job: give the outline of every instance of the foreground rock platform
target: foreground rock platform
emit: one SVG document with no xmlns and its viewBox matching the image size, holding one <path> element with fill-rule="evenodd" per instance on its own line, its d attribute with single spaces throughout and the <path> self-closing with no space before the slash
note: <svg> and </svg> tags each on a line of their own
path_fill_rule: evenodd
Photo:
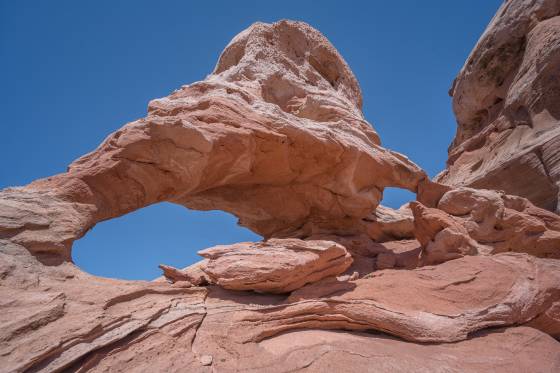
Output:
<svg viewBox="0 0 560 373">
<path fill-rule="evenodd" d="M 479 371 L 488 367 L 497 372 L 523 372 L 531 366 L 539 371 L 554 372 L 559 368 L 560 350 L 557 341 L 542 331 L 558 336 L 559 331 L 557 313 L 559 270 L 558 261 L 533 258 L 525 254 L 503 254 L 493 257 L 466 257 L 433 267 L 424 267 L 415 271 L 399 270 L 378 271 L 368 278 L 344 282 L 338 289 L 317 287 L 306 293 L 304 286 L 289 297 L 228 290 L 217 287 L 186 287 L 159 282 L 127 281 L 100 278 L 85 274 L 71 264 L 44 266 L 19 246 L 3 242 L 0 270 L 4 279 L 0 288 L 2 303 L 0 350 L 3 371 L 12 372 L 34 371 L 182 371 L 247 371 L 263 369 L 275 372 L 286 372 L 296 370 L 319 371 L 327 366 L 338 371 L 368 371 L 367 363 L 376 363 L 376 371 L 407 371 L 413 363 L 419 371 L 433 371 L 434 367 L 456 371 Z M 415 344 L 382 334 L 334 331 L 328 329 L 384 331 L 411 339 L 458 341 L 444 344 Z M 207 356 L 212 356 L 211 366 L 205 365 Z M 514 327 L 522 322 L 529 326 Z M 505 329 L 487 328 L 509 326 Z"/>
<path fill-rule="evenodd" d="M 71 244 L 99 221 L 113 218 L 155 203 L 166 201 L 201 210 L 221 209 L 237 216 L 240 224 L 265 237 L 308 235 L 321 230 L 331 231 L 342 225 L 357 224 L 378 206 L 384 188 L 389 186 L 405 188 L 414 192 L 426 174 L 405 156 L 381 147 L 378 135 L 364 118 L 361 108 L 361 93 L 356 79 L 344 60 L 324 36 L 305 23 L 282 21 L 274 24 L 256 23 L 233 39 L 223 52 L 213 73 L 203 81 L 182 87 L 167 97 L 150 101 L 147 117 L 128 124 L 108 137 L 97 149 L 72 163 L 66 173 L 35 181 L 28 186 L 2 191 L 0 208 L 9 212 L 8 220 L 0 222 L 9 237 L 48 261 L 70 260 Z"/>
<path fill-rule="evenodd" d="M 223 52 L 212 74 L 149 104 L 147 117 L 128 124 L 108 137 L 98 148 L 71 164 L 67 172 L 0 192 L 0 372 L 261 372 L 411 372 L 560 372 L 560 218 L 555 212 L 555 151 L 553 127 L 555 84 L 557 2 L 513 0 L 504 3 L 458 77 L 452 93 L 459 126 L 446 171 L 433 181 L 407 157 L 382 147 L 377 133 L 363 117 L 361 93 L 356 79 L 341 56 L 322 34 L 303 22 L 256 23 L 235 37 Z M 200 251 L 201 261 L 181 270 L 162 263 L 163 276 L 150 282 L 100 278 L 83 272 L 71 262 L 72 243 L 97 223 L 164 200 L 199 210 L 221 209 L 237 215 L 240 224 L 263 236 L 263 241 L 219 246 Z M 503 180 L 526 179 L 535 164 L 521 160 L 525 151 L 543 157 L 549 189 L 536 178 L 532 186 L 515 181 L 505 192 L 488 187 L 496 169 Z M 416 200 L 396 210 L 379 205 L 385 187 L 401 187 L 417 193 Z M 517 122 L 504 131 L 499 122 L 531 118 L 534 127 Z M 540 139 L 534 143 L 515 142 L 521 135 Z M 509 43 L 512 37 L 524 39 L 522 43 Z"/>
</svg>

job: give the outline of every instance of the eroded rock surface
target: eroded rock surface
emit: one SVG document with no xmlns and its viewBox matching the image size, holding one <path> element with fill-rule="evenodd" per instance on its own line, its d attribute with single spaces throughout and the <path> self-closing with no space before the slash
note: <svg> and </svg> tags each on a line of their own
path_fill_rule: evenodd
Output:
<svg viewBox="0 0 560 373">
<path fill-rule="evenodd" d="M 385 187 L 394 186 L 416 191 L 418 183 L 427 175 L 404 156 L 381 147 L 378 136 L 361 112 L 361 94 L 357 81 L 344 60 L 323 35 L 305 23 L 282 21 L 274 24 L 256 23 L 235 37 L 223 52 L 213 73 L 203 81 L 182 87 L 167 97 L 150 102 L 147 117 L 128 124 L 108 137 L 97 149 L 72 163 L 66 173 L 37 181 L 27 186 L 1 192 L 2 210 L 10 209 L 9 216 L 21 216 L 18 222 L 0 221 L 6 236 L 35 252 L 68 259 L 72 242 L 99 221 L 115 217 L 154 203 L 168 201 L 201 210 L 219 209 L 230 212 L 239 218 L 239 223 L 266 237 L 294 235 L 307 236 L 320 230 L 331 231 L 343 220 L 346 225 L 356 223 L 373 212 L 378 205 Z"/>
<path fill-rule="evenodd" d="M 553 211 L 559 212 L 560 168 L 560 83 L 558 72 L 560 68 L 560 3 L 554 0 L 524 1 L 505 1 L 472 52 L 451 88 L 450 93 L 453 97 L 453 108 L 458 122 L 457 133 L 450 147 L 447 168 L 436 180 L 453 186 L 464 185 L 473 187 L 503 190 L 509 194 L 526 197 L 538 206 Z"/>
<path fill-rule="evenodd" d="M 227 289 L 236 290 L 251 290 L 268 293 L 286 293 L 300 288 L 306 284 L 318 281 L 326 277 L 339 275 L 349 268 L 353 261 L 350 255 L 343 246 L 331 241 L 305 241 L 298 239 L 271 239 L 264 242 L 252 243 L 248 242 L 229 245 L 216 246 L 199 252 L 198 254 L 209 260 L 201 269 L 208 275 L 210 282 Z"/>
<path fill-rule="evenodd" d="M 257 341 L 287 330 L 299 328 L 342 329 L 355 330 L 380 330 L 415 342 L 450 342 L 464 340 L 470 333 L 489 327 L 522 324 L 532 321 L 546 332 L 556 334 L 560 320 L 556 311 L 560 301 L 560 261 L 541 259 L 524 254 L 507 253 L 490 256 L 468 256 L 439 265 L 409 270 L 387 270 L 375 272 L 365 278 L 346 282 L 337 286 L 329 283 L 309 285 L 311 290 L 305 287 L 292 293 L 290 299 L 294 301 L 241 314 L 236 320 L 239 327 L 252 331 L 251 340 Z M 542 316 L 546 318 L 546 322 L 536 322 Z"/>
<path fill-rule="evenodd" d="M 397 240 L 410 239 L 414 238 L 414 221 L 411 209 L 407 203 L 396 210 L 380 205 L 371 215 L 362 220 L 364 226 L 364 230 L 371 239 L 377 242 L 383 242 Z"/>
<path fill-rule="evenodd" d="M 560 216 L 535 206 L 524 198 L 507 195 L 503 193 L 489 190 L 480 190 L 462 187 L 448 191 L 438 201 L 437 208 L 427 208 L 417 201 L 411 204 L 414 215 L 415 235 L 424 248 L 421 261 L 425 264 L 435 264 L 467 255 L 492 254 L 511 251 L 529 253 L 537 257 L 560 258 Z"/>
<path fill-rule="evenodd" d="M 560 262 L 558 252 L 559 217 L 522 199 L 499 192 L 450 187 L 427 180 L 425 173 L 404 156 L 381 147 L 378 136 L 361 113 L 361 93 L 356 79 L 340 55 L 320 33 L 304 23 L 285 21 L 272 24 L 257 23 L 238 35 L 224 50 L 213 73 L 204 81 L 185 86 L 165 98 L 151 101 L 147 116 L 110 135 L 96 150 L 73 163 L 66 173 L 39 180 L 27 186 L 0 191 L 0 371 L 13 372 L 155 372 L 322 371 L 431 372 L 558 372 L 560 366 L 560 313 Z M 517 124 L 503 133 L 509 142 L 526 135 L 537 137 L 544 165 L 554 165 L 555 154 L 542 139 L 553 137 L 554 83 L 549 69 L 554 65 L 556 1 L 507 1 L 473 53 L 455 85 L 455 103 L 460 127 L 445 181 L 454 185 L 453 175 L 476 151 L 465 145 L 499 121 L 489 115 L 478 122 L 477 115 L 498 94 L 520 94 L 518 102 L 526 102 L 534 128 Z M 164 276 L 151 282 L 99 278 L 85 273 L 71 263 L 71 245 L 96 223 L 165 200 L 199 210 L 220 209 L 236 214 L 242 224 L 265 237 L 265 241 L 216 247 L 200 252 L 206 259 L 182 270 L 161 264 Z M 417 201 L 396 210 L 378 206 L 384 187 L 402 187 L 418 193 Z M 526 63 L 518 52 L 537 53 L 536 43 L 542 43 L 542 53 L 527 61 L 542 61 L 516 82 L 541 82 L 513 90 L 509 64 Z M 548 208 L 548 193 L 537 180 L 530 199 Z M 522 46 L 508 46 L 512 35 L 530 35 Z M 505 114 L 510 101 L 506 96 L 496 110 Z M 554 182 L 554 168 L 547 168 L 551 186 Z M 495 155 L 497 170 L 506 155 Z M 484 63 L 493 73 L 486 77 Z"/>
<path fill-rule="evenodd" d="M 203 267 L 205 267 L 208 262 L 207 260 L 203 260 L 182 269 L 178 269 L 174 267 L 167 265 L 162 264 L 158 266 L 163 272 L 163 276 L 153 281 L 167 281 L 173 283 L 178 282 L 185 281 L 197 286 L 203 286 L 209 284 L 210 280 L 207 274 L 203 271 Z"/>
<path fill-rule="evenodd" d="M 161 283 L 104 279 L 85 274 L 71 264 L 44 266 L 19 245 L 2 242 L 0 268 L 3 278 L 0 288 L 2 310 L 0 334 L 1 370 L 9 372 L 36 371 L 184 371 L 239 371 L 262 370 L 285 373 L 296 368 L 313 371 L 327 364 L 338 371 L 361 371 L 365 363 L 377 363 L 376 371 L 407 371 L 413 362 L 417 371 L 432 371 L 435 365 L 453 371 L 475 371 L 490 365 L 494 371 L 521 372 L 530 364 L 542 371 L 557 371 L 560 354 L 558 343 L 545 334 L 530 327 L 493 330 L 467 338 L 467 333 L 490 326 L 503 326 L 526 322 L 547 332 L 558 331 L 558 318 L 553 305 L 558 302 L 558 261 L 533 258 L 524 254 L 503 254 L 487 257 L 467 257 L 434 267 L 426 267 L 412 271 L 394 270 L 381 271 L 365 279 L 346 279 L 340 287 L 318 287 L 307 293 L 304 286 L 289 298 L 226 290 L 216 287 L 185 287 Z M 463 340 L 453 344 L 416 345 L 381 334 L 362 334 L 321 331 L 316 329 L 380 330 L 413 339 L 430 340 Z M 442 354 L 435 363 L 433 354 Z M 477 350 L 476 359 L 470 354 Z"/>
</svg>

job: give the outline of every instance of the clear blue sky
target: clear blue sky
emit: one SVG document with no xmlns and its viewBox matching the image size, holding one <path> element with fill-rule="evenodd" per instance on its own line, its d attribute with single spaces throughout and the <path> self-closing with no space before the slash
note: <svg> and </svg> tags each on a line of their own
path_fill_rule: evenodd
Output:
<svg viewBox="0 0 560 373">
<path fill-rule="evenodd" d="M 363 92 L 365 115 L 378 131 L 385 146 L 404 153 L 433 176 L 444 167 L 447 147 L 455 132 L 455 124 L 447 91 L 461 66 L 501 2 L 497 0 L 450 1 L 446 0 L 358 1 L 141 1 L 0 1 L 0 106 L 1 110 L 0 165 L 0 187 L 26 184 L 34 179 L 62 172 L 71 161 L 96 147 L 107 135 L 127 122 L 145 116 L 148 100 L 166 95 L 183 84 L 201 80 L 212 71 L 219 54 L 232 37 L 255 21 L 271 22 L 286 18 L 308 22 L 326 35 L 344 57 L 358 78 Z M 169 204 L 161 204 L 100 224 L 74 245 L 74 259 L 85 270 L 98 275 L 134 279 L 150 279 L 159 275 L 158 263 L 185 266 L 197 260 L 196 251 L 215 244 L 259 239 L 256 235 L 236 225 L 235 217 L 219 212 L 197 212 Z M 411 198 L 410 194 L 392 191 L 385 194 L 384 204 L 397 207 Z"/>
</svg>

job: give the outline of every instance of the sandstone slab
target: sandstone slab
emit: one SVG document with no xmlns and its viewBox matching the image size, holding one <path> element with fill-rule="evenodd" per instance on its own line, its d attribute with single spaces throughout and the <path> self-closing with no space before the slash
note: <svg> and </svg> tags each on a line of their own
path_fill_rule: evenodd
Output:
<svg viewBox="0 0 560 373">
<path fill-rule="evenodd" d="M 163 272 L 163 276 L 153 281 L 167 281 L 173 283 L 178 282 L 185 281 L 197 286 L 201 286 L 208 285 L 209 281 L 208 275 L 203 271 L 203 267 L 205 267 L 208 261 L 207 260 L 203 260 L 192 265 L 182 269 L 178 269 L 174 267 L 167 265 L 159 265 L 159 267 Z"/>
<path fill-rule="evenodd" d="M 465 340 L 469 334 L 489 327 L 515 325 L 531 322 L 556 336 L 559 323 L 557 308 L 560 301 L 560 260 L 540 259 L 524 254 L 507 253 L 490 256 L 469 256 L 446 262 L 437 266 L 424 267 L 413 270 L 387 270 L 375 272 L 365 278 L 340 284 L 334 288 L 328 282 L 325 287 L 311 285 L 311 291 L 305 287 L 292 293 L 287 302 L 257 309 L 239 316 L 235 324 L 252 332 L 249 340 L 258 341 L 285 331 L 304 328 L 323 329 L 378 330 L 415 342 L 451 342 Z"/>
<path fill-rule="evenodd" d="M 198 252 L 209 261 L 201 268 L 209 276 L 210 282 L 231 290 L 253 290 L 258 292 L 277 293 L 286 293 L 302 287 L 306 284 L 318 281 L 326 277 L 339 275 L 348 269 L 352 263 L 352 258 L 343 246 L 331 241 L 321 241 L 315 240 L 305 241 L 297 239 L 271 239 L 267 241 L 254 243 L 247 242 L 230 245 L 217 246 Z"/>
</svg>

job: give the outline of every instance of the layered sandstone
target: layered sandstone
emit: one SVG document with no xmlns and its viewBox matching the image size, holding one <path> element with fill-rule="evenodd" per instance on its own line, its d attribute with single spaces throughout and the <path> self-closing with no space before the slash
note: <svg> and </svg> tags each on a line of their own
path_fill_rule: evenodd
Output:
<svg viewBox="0 0 560 373">
<path fill-rule="evenodd" d="M 540 257 L 560 259 L 560 216 L 535 206 L 526 199 L 490 190 L 480 190 L 462 187 L 445 192 L 437 203 L 437 208 L 428 208 L 416 201 L 411 204 L 414 215 L 415 235 L 424 248 L 421 261 L 425 264 L 435 264 L 467 255 L 492 254 L 503 252 L 525 252 Z"/>
<path fill-rule="evenodd" d="M 128 124 L 108 137 L 97 149 L 72 163 L 66 173 L 39 180 L 27 186 L 1 192 L 2 209 L 11 209 L 8 215 L 20 217 L 19 221 L 0 221 L 6 236 L 49 260 L 68 259 L 72 242 L 99 221 L 113 218 L 154 203 L 168 201 L 193 209 L 204 210 L 218 209 L 230 212 L 239 218 L 239 223 L 266 237 L 304 236 L 321 231 L 333 231 L 340 224 L 355 224 L 372 213 L 378 205 L 385 187 L 394 186 L 414 191 L 426 174 L 404 156 L 381 147 L 378 136 L 361 112 L 362 99 L 358 83 L 344 60 L 324 36 L 304 23 L 282 21 L 274 24 L 256 23 L 233 39 L 223 52 L 212 74 L 203 81 L 182 87 L 167 97 L 150 101 L 147 117 Z"/>
<path fill-rule="evenodd" d="M 249 290 L 268 293 L 287 293 L 300 288 L 307 284 L 318 281 L 326 277 L 339 275 L 349 268 L 353 261 L 351 256 L 344 247 L 334 242 L 313 240 L 305 241 L 298 239 L 272 239 L 264 242 L 254 243 L 242 243 L 231 245 L 223 245 L 200 251 L 198 254 L 209 260 L 203 265 L 202 269 L 208 276 L 210 282 L 226 289 L 237 290 Z"/>
<path fill-rule="evenodd" d="M 317 328 L 350 328 L 343 316 L 328 313 L 328 298 L 287 303 L 285 297 L 228 291 L 215 287 L 196 287 L 186 288 L 161 283 L 104 279 L 85 274 L 70 264 L 53 267 L 44 266 L 25 254 L 23 248 L 4 242 L 0 269 L 4 279 L 0 287 L 2 306 L 0 335 L 1 371 L 176 371 L 219 372 L 260 370 L 273 372 L 334 370 L 342 372 L 368 371 L 373 364 L 379 372 L 408 371 L 432 372 L 437 369 L 478 373 L 483 366 L 499 372 L 534 371 L 554 372 L 558 370 L 558 341 L 533 327 L 511 327 L 474 333 L 466 340 L 449 344 L 414 344 L 382 334 L 369 334 L 330 331 Z M 407 292 L 408 286 L 418 281 L 418 276 L 408 277 L 409 271 L 380 272 L 378 276 L 362 281 L 383 281 L 373 288 L 363 287 L 362 299 L 355 308 L 373 307 L 369 290 L 381 291 L 382 296 L 398 313 L 404 303 L 408 312 L 436 301 L 428 310 L 471 320 L 470 326 L 505 293 L 500 291 L 495 300 L 484 300 L 492 291 L 487 282 L 502 290 L 502 285 L 511 285 L 516 274 L 510 274 L 508 265 L 492 265 L 490 273 L 470 266 L 456 275 L 443 269 L 433 276 L 433 285 L 427 277 Z M 471 288 L 467 294 L 475 299 L 462 299 L 458 306 L 445 300 L 449 297 L 460 297 L 457 286 Z M 509 320 L 500 320 L 500 307 L 495 307 L 493 324 L 505 325 L 519 319 L 520 314 Z M 399 274 L 406 276 L 406 286 L 397 287 L 398 294 L 391 295 Z M 481 301 L 479 311 L 472 316 L 459 310 L 476 309 L 476 301 Z M 34 270 L 34 277 L 23 271 L 18 261 Z M 532 269 L 518 285 L 531 283 Z M 307 323 L 308 327 L 301 330 L 289 320 Z M 347 296 L 338 308 L 351 307 Z M 277 326 L 283 324 L 293 331 L 281 332 Z M 538 275 L 535 284 L 550 281 Z M 411 298 L 422 303 L 415 306 L 405 299 Z M 414 292 L 421 287 L 427 299 Z M 445 297 L 440 297 L 438 288 L 445 288 Z M 452 270 L 460 268 L 461 258 Z M 510 306 L 516 309 L 522 303 L 515 303 Z M 356 324 L 358 329 L 366 329 L 365 325 Z M 511 289 L 519 295 L 522 288 Z M 262 339 L 268 333 L 276 336 Z M 359 282 L 354 291 L 362 288 Z M 529 262 L 523 269 L 531 269 Z M 382 280 L 388 274 L 392 279 Z"/>
<path fill-rule="evenodd" d="M 256 23 L 234 38 L 223 52 L 213 73 L 203 81 L 182 87 L 169 96 L 150 102 L 147 116 L 111 134 L 97 149 L 71 164 L 67 173 L 40 180 L 27 186 L 0 190 L 0 372 L 112 371 L 284 372 L 293 371 L 364 371 L 557 372 L 560 365 L 560 302 L 559 217 L 521 198 L 495 191 L 453 187 L 431 182 L 420 168 L 403 156 L 381 147 L 378 136 L 361 113 L 361 92 L 354 76 L 338 52 L 318 31 L 301 22 L 282 21 L 274 24 Z M 182 270 L 161 264 L 163 277 L 151 282 L 101 278 L 84 273 L 70 261 L 72 243 L 96 223 L 165 200 L 196 209 L 219 209 L 236 214 L 241 224 L 266 237 L 262 242 L 223 245 L 199 252 L 205 259 Z M 519 0 L 506 3 L 489 29 L 514 16 L 520 23 L 541 25 L 555 5 L 547 1 L 527 2 Z M 396 210 L 379 206 L 384 187 L 397 186 L 417 192 L 417 200 Z M 456 100 L 477 87 L 465 70 L 456 85 Z M 535 97 L 543 95 L 535 85 L 528 92 Z M 545 42 L 543 56 L 554 49 Z M 488 89 L 485 79 L 480 81 L 481 92 Z M 460 124 L 473 118 L 458 116 Z M 516 22 L 503 24 L 506 31 Z"/>
<path fill-rule="evenodd" d="M 286 303 L 240 314 L 236 323 L 238 327 L 250 330 L 248 340 L 258 341 L 288 330 L 304 328 L 362 330 L 380 330 L 414 342 L 449 342 L 465 340 L 470 333 L 492 326 L 516 325 L 530 322 L 536 327 L 555 336 L 560 329 L 560 319 L 557 312 L 560 302 L 560 262 L 540 259 L 523 254 L 509 254 L 490 256 L 469 256 L 433 267 L 425 267 L 412 270 L 389 270 L 375 272 L 365 278 L 345 282 L 337 287 L 330 283 L 309 285 L 311 289 L 303 288 L 294 292 Z"/>
<path fill-rule="evenodd" d="M 503 190 L 509 194 L 526 197 L 538 206 L 559 213 L 560 179 L 560 82 L 558 74 L 560 67 L 560 3 L 555 0 L 534 1 L 508 1 L 503 4 L 475 47 L 455 81 L 450 91 L 453 98 L 453 107 L 457 120 L 457 133 L 450 147 L 447 169 L 438 176 L 436 180 L 449 185 Z"/>
</svg>

